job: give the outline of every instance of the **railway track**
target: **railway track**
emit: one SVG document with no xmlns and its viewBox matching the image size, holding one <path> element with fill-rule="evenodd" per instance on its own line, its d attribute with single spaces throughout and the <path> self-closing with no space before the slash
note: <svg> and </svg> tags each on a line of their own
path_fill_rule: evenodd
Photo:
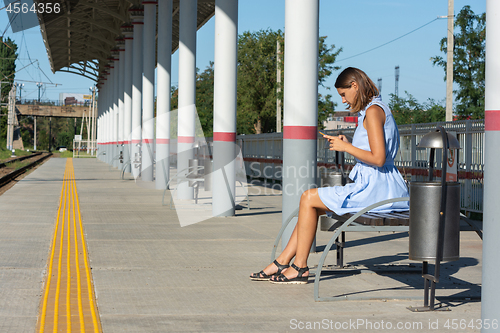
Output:
<svg viewBox="0 0 500 333">
<path fill-rule="evenodd" d="M 12 171 L 0 177 L 0 189 L 6 186 L 10 183 L 16 178 L 44 161 L 48 158 L 52 156 L 52 153 L 45 153 L 39 152 L 41 153 L 37 153 L 30 155 L 24 156 L 4 162 L 0 164 L 0 169 L 6 168 L 10 163 L 22 161 L 28 159 L 35 159 L 28 164 L 18 169 Z"/>
</svg>

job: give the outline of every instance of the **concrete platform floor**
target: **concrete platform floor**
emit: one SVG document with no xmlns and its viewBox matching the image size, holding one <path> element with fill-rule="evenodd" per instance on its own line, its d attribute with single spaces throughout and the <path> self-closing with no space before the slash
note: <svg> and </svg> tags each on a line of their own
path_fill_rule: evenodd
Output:
<svg viewBox="0 0 500 333">
<path fill-rule="evenodd" d="M 119 171 L 95 159 L 74 159 L 76 181 L 103 332 L 278 332 L 309 331 L 370 332 L 374 331 L 423 332 L 449 331 L 458 332 L 478 332 L 481 303 L 473 298 L 480 295 L 482 242 L 474 232 L 461 232 L 461 260 L 443 264 L 442 277 L 436 292 L 439 301 L 440 296 L 460 296 L 462 301 L 445 303 L 452 311 L 412 313 L 406 307 L 423 305 L 422 300 L 394 300 L 390 298 L 423 297 L 423 280 L 419 274 L 401 274 L 383 275 L 364 271 L 365 266 L 421 264 L 408 261 L 408 234 L 348 233 L 345 262 L 353 266 L 353 274 L 326 274 L 320 285 L 320 295 L 360 295 L 387 296 L 387 300 L 314 302 L 312 277 L 308 285 L 276 285 L 266 282 L 250 282 L 248 275 L 261 269 L 268 263 L 272 244 L 281 225 L 281 192 L 261 186 L 250 187 L 250 210 L 238 210 L 235 217 L 213 218 L 185 227 L 180 226 L 176 212 L 161 204 L 163 191 L 155 190 L 154 185 L 128 179 L 121 180 Z M 35 332 L 37 318 L 60 195 L 66 159 L 52 158 L 0 197 L 0 332 Z M 316 240 L 320 251 L 328 241 L 331 233 L 319 232 Z M 322 254 L 318 252 L 310 255 L 309 266 L 314 268 Z M 334 264 L 335 254 L 333 250 L 327 259 L 329 265 Z"/>
</svg>

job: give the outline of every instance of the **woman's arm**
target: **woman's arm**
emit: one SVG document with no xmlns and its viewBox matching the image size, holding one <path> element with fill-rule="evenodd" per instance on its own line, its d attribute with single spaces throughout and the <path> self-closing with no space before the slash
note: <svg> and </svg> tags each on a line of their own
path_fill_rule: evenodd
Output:
<svg viewBox="0 0 500 333">
<path fill-rule="evenodd" d="M 384 165 L 386 160 L 385 141 L 384 133 L 385 113 L 379 106 L 373 105 L 367 109 L 364 123 L 357 125 L 366 127 L 370 147 L 370 151 L 360 149 L 354 146 L 346 140 L 344 136 L 324 136 L 330 141 L 330 150 L 333 150 L 346 152 L 352 155 L 358 159 L 368 164 L 380 167 Z"/>
</svg>

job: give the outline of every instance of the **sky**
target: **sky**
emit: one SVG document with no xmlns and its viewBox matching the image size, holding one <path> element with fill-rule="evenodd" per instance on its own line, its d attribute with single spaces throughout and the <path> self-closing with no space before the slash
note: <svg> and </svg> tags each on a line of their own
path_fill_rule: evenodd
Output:
<svg viewBox="0 0 500 333">
<path fill-rule="evenodd" d="M 439 41 L 447 35 L 447 19 L 436 19 L 448 15 L 448 0 L 320 0 L 319 36 L 327 36 L 326 42 L 330 45 L 335 45 L 335 49 L 343 48 L 335 64 L 343 67 L 358 67 L 366 72 L 376 84 L 382 79 L 382 97 L 387 103 L 390 99 L 389 94 L 395 93 L 395 67 L 399 65 L 399 97 L 405 97 L 405 91 L 413 95 L 421 104 L 431 98 L 444 104 L 446 92 L 445 73 L 443 68 L 432 65 L 430 57 L 446 55 L 439 50 Z M 60 72 L 52 73 L 50 67 L 40 31 L 38 26 L 15 34 L 8 26 L 8 21 L 5 8 L 0 11 L 0 35 L 13 39 L 18 45 L 18 55 L 16 80 L 24 85 L 21 98 L 37 99 L 39 90 L 35 82 L 45 82 L 40 91 L 42 100 L 59 100 L 59 93 L 76 93 L 87 94 L 94 82 L 78 75 Z M 285 0 L 239 0 L 238 33 L 268 29 L 285 31 Z M 215 19 L 214 17 L 197 32 L 197 66 L 202 72 L 214 59 L 214 35 Z M 455 15 L 466 5 L 470 5 L 475 14 L 486 12 L 486 0 L 454 0 Z M 345 109 L 333 85 L 340 71 L 333 74 L 324 84 L 332 90 L 320 88 L 320 93 L 330 93 L 337 104 L 336 110 L 340 111 Z M 176 85 L 178 81 L 178 51 L 172 55 L 172 84 Z"/>
</svg>

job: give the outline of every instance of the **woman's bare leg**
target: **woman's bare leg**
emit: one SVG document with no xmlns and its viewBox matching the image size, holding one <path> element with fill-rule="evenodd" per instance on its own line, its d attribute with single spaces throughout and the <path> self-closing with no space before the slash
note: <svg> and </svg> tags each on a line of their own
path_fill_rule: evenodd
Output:
<svg viewBox="0 0 500 333">
<path fill-rule="evenodd" d="M 323 203 L 319 197 L 317 189 L 311 189 L 304 192 L 301 197 L 299 210 L 298 221 L 287 246 L 278 258 L 278 262 L 283 263 L 279 258 L 288 259 L 287 264 L 293 256 L 289 257 L 293 253 L 295 256 L 294 264 L 300 268 L 307 266 L 307 259 L 309 255 L 310 249 L 316 233 L 318 217 L 326 212 L 328 209 Z M 283 274 L 288 278 L 293 278 L 297 276 L 297 271 L 293 269 L 287 269 Z M 304 276 L 309 275 L 306 272 Z"/>
<path fill-rule="evenodd" d="M 296 232 L 297 227 L 295 227 L 285 249 L 281 253 L 276 259 L 280 264 L 285 265 L 289 264 L 292 259 L 295 255 L 297 247 L 297 230 Z M 274 274 L 278 271 L 278 267 L 273 263 L 271 263 L 263 269 L 264 273 L 268 275 Z"/>
</svg>

